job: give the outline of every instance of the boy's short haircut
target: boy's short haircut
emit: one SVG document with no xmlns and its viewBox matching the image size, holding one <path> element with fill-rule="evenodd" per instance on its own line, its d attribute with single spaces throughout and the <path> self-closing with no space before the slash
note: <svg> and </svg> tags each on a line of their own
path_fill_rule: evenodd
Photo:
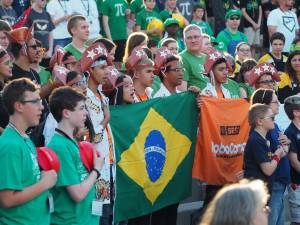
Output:
<svg viewBox="0 0 300 225">
<path fill-rule="evenodd" d="M 50 96 L 49 100 L 50 110 L 50 111 L 57 122 L 60 122 L 62 119 L 62 113 L 64 109 L 71 110 L 69 111 L 74 111 L 76 106 L 77 106 L 78 102 L 83 101 L 85 101 L 86 97 L 83 94 L 76 90 L 70 87 L 61 87 L 56 89 L 55 89 Z"/>
<path fill-rule="evenodd" d="M 0 20 L 0 31 L 4 31 L 8 32 L 12 30 L 12 29 L 8 22 L 4 20 Z"/>
<path fill-rule="evenodd" d="M 294 96 L 287 97 L 284 102 L 284 109 L 287 115 L 290 120 L 294 120 L 294 113 L 292 113 L 296 110 L 300 110 L 300 96 L 296 95 L 292 95 Z"/>
<path fill-rule="evenodd" d="M 285 42 L 285 38 L 283 34 L 279 32 L 275 32 L 275 34 L 274 32 L 270 38 L 270 43 L 272 44 L 274 40 L 279 40 L 283 41 L 284 44 Z"/>
<path fill-rule="evenodd" d="M 253 129 L 257 126 L 256 125 L 258 119 L 263 119 L 267 113 L 270 108 L 271 110 L 270 106 L 263 104 L 257 103 L 253 105 L 252 105 L 248 114 L 248 121 L 251 128 Z"/>
<path fill-rule="evenodd" d="M 186 26 L 183 31 L 183 36 L 185 40 L 186 34 L 187 32 L 191 30 L 198 30 L 201 36 L 204 34 L 202 34 L 202 30 L 198 25 L 192 24 L 190 24 Z"/>
<path fill-rule="evenodd" d="M 15 111 L 15 110 L 14 106 L 15 102 L 20 102 L 24 101 L 25 96 L 24 95 L 26 91 L 31 92 L 35 92 L 39 89 L 30 79 L 26 78 L 20 78 L 10 81 L 4 88 L 2 94 L 2 101 L 6 110 L 9 115 L 13 115 Z"/>
<path fill-rule="evenodd" d="M 73 36 L 72 31 L 71 33 L 71 29 L 72 29 L 77 26 L 77 23 L 79 20 L 86 21 L 86 18 L 82 15 L 75 15 L 71 17 L 68 21 L 67 25 L 67 29 L 70 35 Z"/>
</svg>

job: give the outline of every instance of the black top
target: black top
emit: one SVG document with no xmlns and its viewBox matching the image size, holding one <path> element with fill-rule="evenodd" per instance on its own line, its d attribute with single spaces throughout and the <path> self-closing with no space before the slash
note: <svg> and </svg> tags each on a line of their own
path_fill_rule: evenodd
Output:
<svg viewBox="0 0 300 225">
<path fill-rule="evenodd" d="M 258 22 L 259 14 L 259 8 L 261 5 L 261 1 L 259 0 L 241 0 L 240 3 L 241 10 L 243 8 L 245 8 L 248 15 L 256 24 Z M 245 19 L 244 22 L 244 27 L 252 27 L 252 24 Z"/>
<path fill-rule="evenodd" d="M 31 69 L 29 70 L 31 71 L 26 71 L 21 68 L 14 63 L 13 65 L 12 72 L 13 76 L 12 74 L 11 80 L 17 79 L 20 78 L 28 78 L 33 81 L 37 84 L 41 84 L 40 78 L 38 73 L 35 70 Z"/>
<path fill-rule="evenodd" d="M 260 164 L 266 162 L 270 162 L 271 160 L 272 153 L 270 148 L 268 145 L 267 140 L 262 137 L 259 133 L 254 130 L 253 129 L 250 133 L 249 138 L 246 145 L 244 155 L 245 178 L 249 178 L 260 179 L 266 182 L 270 185 L 270 177 L 264 174 L 260 166 Z"/>
<path fill-rule="evenodd" d="M 297 158 L 300 162 L 300 130 L 295 126 L 293 122 L 292 122 L 286 130 L 285 132 L 286 136 L 290 139 L 291 142 L 290 147 L 290 151 L 295 153 L 297 154 Z M 298 172 L 291 166 L 291 179 L 292 183 L 299 184 L 300 184 L 300 173 Z"/>
</svg>

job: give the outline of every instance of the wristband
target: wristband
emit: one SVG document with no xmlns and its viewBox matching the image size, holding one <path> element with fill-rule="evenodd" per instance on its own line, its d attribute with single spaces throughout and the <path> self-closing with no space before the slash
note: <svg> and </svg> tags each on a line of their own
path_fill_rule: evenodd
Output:
<svg viewBox="0 0 300 225">
<path fill-rule="evenodd" d="M 94 171 L 97 173 L 97 177 L 96 180 L 97 178 L 98 180 L 101 175 L 100 171 L 98 169 L 94 168 L 91 170 Z"/>
<path fill-rule="evenodd" d="M 280 160 L 280 159 L 276 154 L 274 155 L 273 155 L 271 159 L 276 161 L 278 165 Z"/>
</svg>

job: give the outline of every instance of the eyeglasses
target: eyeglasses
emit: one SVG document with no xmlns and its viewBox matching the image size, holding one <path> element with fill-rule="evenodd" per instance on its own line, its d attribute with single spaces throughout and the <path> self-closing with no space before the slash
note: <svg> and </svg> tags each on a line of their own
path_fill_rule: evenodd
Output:
<svg viewBox="0 0 300 225">
<path fill-rule="evenodd" d="M 42 99 L 38 98 L 39 99 L 28 100 L 24 100 L 20 102 L 24 103 L 31 103 L 37 105 L 41 105 L 42 103 Z"/>
<path fill-rule="evenodd" d="M 194 39 L 197 40 L 201 38 L 201 35 L 196 35 L 192 36 L 187 36 L 186 39 L 190 41 Z"/>
<path fill-rule="evenodd" d="M 265 80 L 261 81 L 258 81 L 257 84 L 275 84 L 275 81 L 273 80 Z"/>
<path fill-rule="evenodd" d="M 168 69 L 168 71 L 180 72 L 184 72 L 185 70 L 185 68 L 174 68 L 172 69 Z"/>
<path fill-rule="evenodd" d="M 31 48 L 35 50 L 36 50 L 40 47 L 37 45 L 29 45 L 26 47 Z"/>
<path fill-rule="evenodd" d="M 229 18 L 231 20 L 240 20 L 240 17 L 236 17 L 234 16 Z"/>
<path fill-rule="evenodd" d="M 74 87 L 83 88 L 87 88 L 87 81 L 85 79 L 81 79 L 81 80 L 77 82 L 72 85 Z"/>
</svg>

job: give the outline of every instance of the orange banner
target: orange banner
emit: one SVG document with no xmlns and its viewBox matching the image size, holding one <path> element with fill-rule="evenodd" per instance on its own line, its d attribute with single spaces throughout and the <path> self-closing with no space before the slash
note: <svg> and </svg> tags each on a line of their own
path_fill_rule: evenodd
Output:
<svg viewBox="0 0 300 225">
<path fill-rule="evenodd" d="M 249 132 L 248 118 L 249 104 L 246 100 L 240 99 L 221 99 L 209 97 L 204 97 L 204 103 L 201 107 L 201 115 L 199 127 L 199 131 L 193 167 L 193 177 L 209 184 L 216 185 L 220 185 L 237 182 L 237 175 L 242 171 L 243 165 L 243 155 Z"/>
</svg>

